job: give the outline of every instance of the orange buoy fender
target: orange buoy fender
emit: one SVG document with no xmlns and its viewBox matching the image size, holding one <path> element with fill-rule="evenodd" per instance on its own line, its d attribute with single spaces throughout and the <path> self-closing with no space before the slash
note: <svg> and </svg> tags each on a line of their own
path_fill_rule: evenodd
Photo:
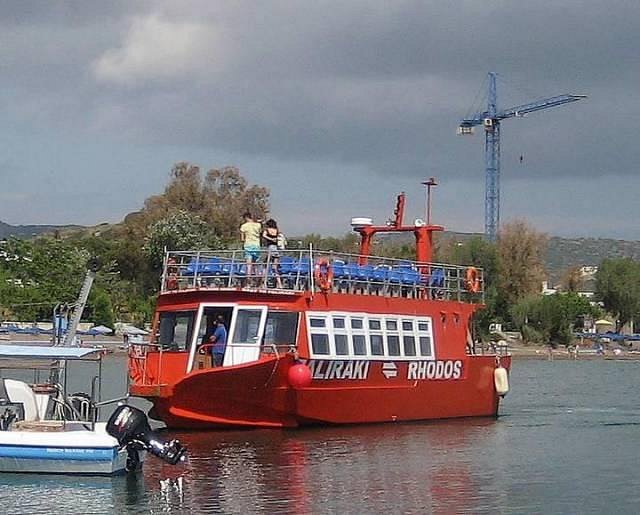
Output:
<svg viewBox="0 0 640 515">
<path fill-rule="evenodd" d="M 288 382 L 294 389 L 298 389 L 307 387 L 311 384 L 312 380 L 312 373 L 310 368 L 306 365 L 302 363 L 297 363 L 289 368 L 288 373 Z"/>
<path fill-rule="evenodd" d="M 480 290 L 480 279 L 478 270 L 474 267 L 470 267 L 466 269 L 465 278 L 465 285 L 467 290 L 473 293 L 478 293 Z"/>
<path fill-rule="evenodd" d="M 496 390 L 499 396 L 504 396 L 508 393 L 509 389 L 508 373 L 506 369 L 502 366 L 498 366 L 494 371 L 494 382 Z"/>
</svg>

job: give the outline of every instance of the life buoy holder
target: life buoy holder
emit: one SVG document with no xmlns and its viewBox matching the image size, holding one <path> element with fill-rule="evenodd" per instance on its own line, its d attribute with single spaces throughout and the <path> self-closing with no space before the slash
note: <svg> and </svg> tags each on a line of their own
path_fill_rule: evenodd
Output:
<svg viewBox="0 0 640 515">
<path fill-rule="evenodd" d="M 473 293 L 478 293 L 480 290 L 480 277 L 477 268 L 473 267 L 466 268 L 465 279 L 465 285 L 467 290 Z"/>
<path fill-rule="evenodd" d="M 331 290 L 334 276 L 332 267 L 329 261 L 323 258 L 318 261 L 315 265 L 314 270 L 314 279 L 319 288 L 324 292 Z"/>
</svg>

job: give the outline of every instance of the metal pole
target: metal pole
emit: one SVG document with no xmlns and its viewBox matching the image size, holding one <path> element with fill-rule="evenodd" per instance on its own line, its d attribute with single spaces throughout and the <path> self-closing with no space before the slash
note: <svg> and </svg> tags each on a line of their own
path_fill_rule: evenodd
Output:
<svg viewBox="0 0 640 515">
<path fill-rule="evenodd" d="M 431 188 L 438 185 L 434 177 L 430 177 L 428 181 L 421 182 L 422 185 L 426 186 L 426 224 L 429 225 L 431 224 Z"/>
</svg>

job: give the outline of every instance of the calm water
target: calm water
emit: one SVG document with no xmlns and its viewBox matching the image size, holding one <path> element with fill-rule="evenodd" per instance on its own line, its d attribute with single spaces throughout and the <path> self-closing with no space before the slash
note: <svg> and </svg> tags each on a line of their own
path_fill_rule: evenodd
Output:
<svg viewBox="0 0 640 515">
<path fill-rule="evenodd" d="M 343 513 L 640 513 L 640 408 L 636 399 L 640 377 L 640 362 L 586 361 L 517 361 L 512 372 L 512 389 L 502 406 L 502 416 L 497 420 L 478 420 L 275 431 L 175 432 L 190 449 L 190 460 L 181 467 L 170 467 L 150 458 L 138 476 L 111 478 L 75 478 L 16 475 L 0 477 L 0 496 L 4 513 Z M 113 378 L 104 394 L 117 395 L 121 390 L 120 359 L 111 358 L 106 371 Z"/>
</svg>

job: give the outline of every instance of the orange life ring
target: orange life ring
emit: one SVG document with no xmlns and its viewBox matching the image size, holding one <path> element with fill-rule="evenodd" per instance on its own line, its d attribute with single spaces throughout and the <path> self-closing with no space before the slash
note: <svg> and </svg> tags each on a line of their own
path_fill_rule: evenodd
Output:
<svg viewBox="0 0 640 515">
<path fill-rule="evenodd" d="M 314 278 L 319 287 L 323 292 L 327 292 L 332 288 L 333 280 L 334 275 L 332 267 L 330 263 L 327 259 L 322 258 L 315 264 L 314 271 Z"/>
<path fill-rule="evenodd" d="M 470 267 L 466 269 L 465 278 L 465 285 L 467 290 L 473 293 L 478 293 L 480 290 L 480 279 L 478 270 L 474 267 Z"/>
</svg>

